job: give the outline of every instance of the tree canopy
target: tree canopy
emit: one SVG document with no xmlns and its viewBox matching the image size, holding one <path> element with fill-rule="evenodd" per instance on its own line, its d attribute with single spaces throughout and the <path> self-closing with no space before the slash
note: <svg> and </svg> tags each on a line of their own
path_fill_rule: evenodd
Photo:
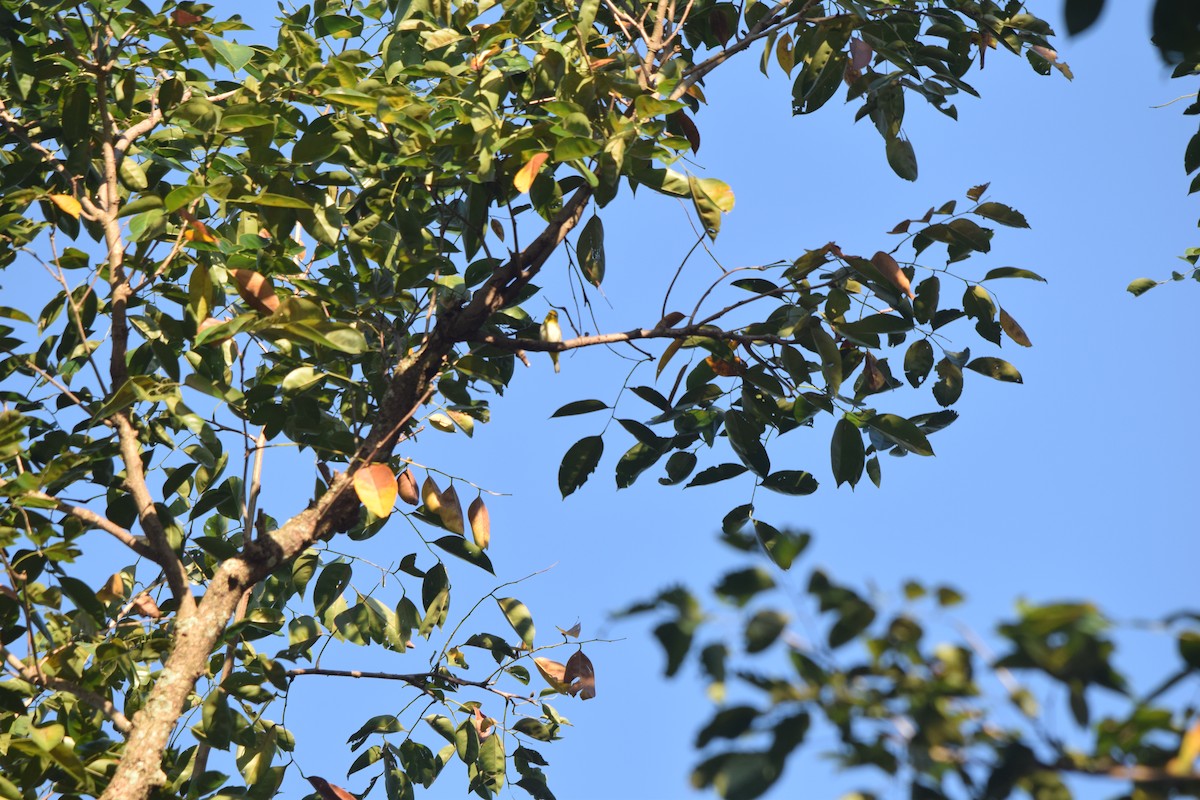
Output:
<svg viewBox="0 0 1200 800">
<path fill-rule="evenodd" d="M 564 405 L 555 416 L 598 415 L 597 432 L 565 446 L 556 481 L 564 498 L 591 480 L 606 448 L 623 449 L 613 476 L 622 489 L 655 472 L 661 485 L 701 486 L 748 478 L 758 490 L 802 497 L 819 483 L 793 456 L 792 441 L 824 434 L 836 485 L 881 482 L 881 454 L 928 456 L 970 381 L 1023 379 L 997 347 L 1031 345 L 1015 310 L 999 306 L 996 281 L 1043 279 L 1022 266 L 974 270 L 971 261 L 1029 224 L 983 184 L 854 243 L 818 242 L 780 262 L 728 268 L 706 282 L 671 264 L 657 313 L 624 330 L 606 330 L 598 308 L 607 272 L 605 208 L 640 191 L 678 198 L 691 212 L 693 253 L 717 237 L 735 198 L 729 181 L 696 174 L 707 104 L 704 79 L 733 59 L 753 59 L 792 82 L 792 113 L 806 116 L 840 95 L 879 132 L 887 164 L 901 179 L 917 179 L 916 149 L 904 133 L 905 103 L 923 101 L 952 120 L 984 61 L 1012 53 L 1041 74 L 1071 73 L 1051 47 L 1049 25 L 1014 2 L 655 3 L 438 0 L 315 2 L 282 15 L 273 46 L 238 43 L 246 24 L 198 3 L 0 1 L 0 54 L 7 65 L 0 101 L 0 257 L 6 290 L 0 330 L 0 551 L 6 576 L 0 584 L 0 797 L 274 797 L 285 779 L 297 736 L 282 719 L 292 683 L 351 674 L 320 665 L 321 655 L 365 646 L 405 655 L 406 671 L 364 674 L 408 693 L 400 712 L 369 716 L 348 743 L 375 796 L 402 798 L 451 780 L 485 798 L 517 787 L 535 798 L 554 797 L 545 772 L 569 705 L 596 695 L 596 642 L 578 628 L 537 630 L 517 580 L 464 599 L 462 571 L 493 572 L 487 489 L 409 456 L 418 438 L 504 421 L 503 392 L 530 366 L 529 380 L 551 380 L 550 354 L 569 372 L 589 358 L 627 357 L 640 378 Z M 741 655 L 786 651 L 789 675 L 744 670 L 767 703 L 721 707 L 696 744 L 722 748 L 699 765 L 693 781 L 734 799 L 767 790 L 818 716 L 841 732 L 843 763 L 905 774 L 915 796 L 1060 796 L 1064 770 L 1126 777 L 1143 796 L 1194 790 L 1198 730 L 1143 697 L 1085 752 L 1035 740 L 1037 711 L 1018 685 L 1011 698 L 1030 722 L 998 728 L 974 705 L 979 652 L 925 648 L 914 617 L 881 618 L 864 595 L 814 571 L 807 589 L 830 624 L 819 647 L 790 642 L 766 566 L 786 571 L 802 556 L 808 538 L 740 504 L 712 525 L 732 548 L 767 560 L 729 572 L 715 588 L 721 601 L 746 610 Z M 1089 725 L 1088 687 L 1124 688 L 1110 664 L 1104 618 L 1091 606 L 1033 606 L 1004 633 L 1013 646 L 996 668 L 1037 672 L 1067 687 L 1076 721 Z M 676 588 L 628 610 L 656 614 L 670 673 L 697 652 L 718 700 L 734 668 L 730 647 L 696 639 L 705 622 L 697 596 Z M 290 507 L 263 503 L 265 453 L 285 446 L 311 466 L 311 484 L 289 487 Z M 1177 618 L 1180 664 L 1167 690 L 1200 667 L 1194 618 Z M 390 564 L 369 563 L 357 548 L 386 530 L 398 549 Z M 346 799 L 337 782 L 307 774 L 318 797 Z M 93 557 L 104 533 L 124 554 L 115 562 Z M 951 605 L 957 593 L 942 586 L 932 596 Z"/>
</svg>

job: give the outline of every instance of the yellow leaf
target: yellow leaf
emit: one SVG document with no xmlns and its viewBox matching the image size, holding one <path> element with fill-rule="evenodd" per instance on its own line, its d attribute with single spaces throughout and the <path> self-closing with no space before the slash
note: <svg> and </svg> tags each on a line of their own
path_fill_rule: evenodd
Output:
<svg viewBox="0 0 1200 800">
<path fill-rule="evenodd" d="M 452 485 L 440 495 L 441 505 L 437 513 L 446 529 L 456 534 L 463 535 L 465 530 L 462 508 L 455 489 Z"/>
<path fill-rule="evenodd" d="M 548 153 L 542 152 L 534 155 L 516 174 L 513 179 L 513 185 L 519 192 L 524 193 L 528 192 L 541 167 L 548 157 Z"/>
<path fill-rule="evenodd" d="M 475 544 L 482 549 L 486 549 L 490 542 L 490 515 L 483 501 L 481 496 L 477 496 L 468 509 L 468 517 L 471 527 Z"/>
<path fill-rule="evenodd" d="M 353 481 L 355 491 L 360 501 L 376 517 L 385 518 L 391 514 L 397 495 L 398 487 L 396 478 L 385 464 L 370 464 L 356 471 Z"/>
<path fill-rule="evenodd" d="M 427 512 L 431 514 L 438 514 L 442 504 L 440 491 L 430 475 L 428 475 L 421 488 L 421 499 Z"/>
<path fill-rule="evenodd" d="M 431 426 L 443 432 L 452 433 L 456 430 L 453 421 L 445 414 L 439 412 L 430 415 L 427 420 Z"/>
<path fill-rule="evenodd" d="M 97 591 L 97 599 L 105 603 L 123 599 L 125 595 L 125 589 L 123 575 L 120 573 L 114 573 L 100 590 Z"/>
<path fill-rule="evenodd" d="M 49 194 L 49 200 L 61 211 L 76 219 L 80 217 L 82 207 L 80 202 L 74 197 L 70 195 L 56 194 Z"/>
<path fill-rule="evenodd" d="M 569 683 L 564 680 L 566 668 L 563 664 L 544 657 L 535 657 L 533 660 L 538 671 L 550 686 L 556 691 L 563 693 L 570 693 L 572 688 Z"/>
</svg>

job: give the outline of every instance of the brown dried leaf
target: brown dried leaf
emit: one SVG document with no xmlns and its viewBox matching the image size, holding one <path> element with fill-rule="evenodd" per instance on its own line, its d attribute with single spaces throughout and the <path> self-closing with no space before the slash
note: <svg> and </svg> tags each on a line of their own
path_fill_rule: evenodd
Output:
<svg viewBox="0 0 1200 800">
<path fill-rule="evenodd" d="M 572 694 L 578 694 L 583 701 L 595 697 L 595 677 L 593 664 L 581 649 L 570 657 L 565 667 L 564 680 L 572 684 Z"/>
<path fill-rule="evenodd" d="M 153 598 L 147 594 L 142 594 L 133 601 L 131 609 L 135 613 L 153 619 L 158 619 L 162 617 L 162 613 Z"/>
<path fill-rule="evenodd" d="M 49 194 L 48 199 L 61 211 L 76 219 L 80 217 L 82 209 L 81 203 L 74 197 L 70 195 L 58 194 Z"/>
<path fill-rule="evenodd" d="M 742 374 L 745 370 L 745 363 L 740 358 L 735 356 L 732 360 L 719 359 L 713 356 L 708 356 L 704 360 L 716 375 L 724 377 L 730 377 Z"/>
<path fill-rule="evenodd" d="M 671 116 L 675 120 L 683 131 L 685 136 L 688 140 L 693 153 L 698 153 L 701 142 L 700 134 L 697 127 L 694 122 L 687 114 L 681 110 L 674 112 Z"/>
<path fill-rule="evenodd" d="M 181 27 L 189 27 L 202 21 L 203 17 L 182 9 L 176 9 L 170 15 L 173 23 Z"/>
<path fill-rule="evenodd" d="M 867 352 L 864 359 L 864 369 L 863 376 L 864 378 L 863 389 L 868 392 L 876 392 L 883 388 L 886 384 L 886 380 L 884 376 L 877 366 L 877 360 L 873 353 Z"/>
<path fill-rule="evenodd" d="M 399 497 L 405 502 L 410 505 L 417 505 L 420 501 L 420 494 L 415 479 L 410 469 L 406 469 L 400 475 L 397 480 L 397 485 Z"/>
<path fill-rule="evenodd" d="M 575 625 L 568 629 L 557 628 L 561 634 L 562 634 L 566 637 L 572 638 L 576 638 L 580 635 L 581 629 L 581 625 L 578 621 Z"/>
<path fill-rule="evenodd" d="M 1009 315 L 1007 311 L 1002 308 L 1000 308 L 999 322 L 1003 331 L 1016 343 L 1024 347 L 1032 347 L 1031 341 L 1022 327 L 1018 322 Z"/>
<path fill-rule="evenodd" d="M 477 496 L 472 502 L 468 509 L 468 518 L 472 531 L 474 543 L 482 549 L 486 549 L 490 542 L 490 514 L 481 496 Z"/>
<path fill-rule="evenodd" d="M 390 468 L 384 464 L 368 464 L 356 471 L 353 480 L 354 489 L 360 501 L 375 517 L 382 518 L 389 516 L 394 506 L 398 490 L 398 483 Z"/>
<path fill-rule="evenodd" d="M 655 325 L 655 329 L 667 329 L 673 327 L 685 318 L 686 315 L 681 312 L 675 311 L 669 313 L 665 316 Z"/>
<path fill-rule="evenodd" d="M 872 263 L 885 279 L 897 287 L 903 293 L 911 299 L 915 299 L 915 294 L 912 290 L 909 279 L 901 269 L 897 261 L 889 254 L 879 250 L 871 259 Z"/>
<path fill-rule="evenodd" d="M 450 486 L 440 496 L 441 505 L 437 513 L 446 529 L 460 535 L 464 534 L 465 528 L 461 503 L 454 487 Z"/>
<path fill-rule="evenodd" d="M 269 279 L 256 271 L 247 269 L 232 269 L 228 271 L 234 280 L 237 292 L 246 303 L 261 313 L 270 314 L 278 309 L 280 302 Z"/>
</svg>

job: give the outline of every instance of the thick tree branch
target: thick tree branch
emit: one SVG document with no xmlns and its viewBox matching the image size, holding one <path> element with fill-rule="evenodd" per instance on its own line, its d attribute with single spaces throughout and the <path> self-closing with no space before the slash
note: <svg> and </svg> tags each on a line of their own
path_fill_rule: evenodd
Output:
<svg viewBox="0 0 1200 800">
<path fill-rule="evenodd" d="M 136 715 L 127 748 L 101 800 L 143 800 L 167 779 L 161 769 L 161 756 L 196 682 L 206 669 L 208 657 L 228 626 L 229 620 L 245 591 L 323 536 L 348 528 L 357 519 L 359 504 L 352 490 L 353 473 L 367 458 L 388 458 L 405 425 L 428 397 L 444 362 L 459 342 L 478 340 L 478 333 L 492 313 L 508 304 L 539 270 L 579 220 L 592 193 L 586 187 L 578 190 L 537 238 L 494 273 L 466 307 L 442 313 L 419 352 L 401 362 L 382 401 L 371 430 L 346 471 L 334 477 L 325 493 L 306 509 L 266 536 L 248 541 L 241 555 L 222 561 L 193 615 L 179 615 L 174 645 L 141 710 Z"/>
</svg>

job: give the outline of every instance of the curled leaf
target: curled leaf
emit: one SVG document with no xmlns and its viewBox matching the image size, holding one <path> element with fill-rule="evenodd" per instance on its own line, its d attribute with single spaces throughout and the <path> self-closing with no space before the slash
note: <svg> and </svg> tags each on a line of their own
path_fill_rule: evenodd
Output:
<svg viewBox="0 0 1200 800">
<path fill-rule="evenodd" d="M 595 677 L 593 664 L 581 649 L 569 658 L 564 671 L 564 681 L 571 684 L 572 694 L 578 694 L 584 700 L 595 698 Z"/>
<path fill-rule="evenodd" d="M 390 468 L 386 465 L 377 463 L 365 466 L 356 471 L 353 480 L 354 489 L 360 501 L 375 517 L 386 518 L 392 511 L 398 493 L 398 483 Z"/>
<path fill-rule="evenodd" d="M 581 631 L 581 623 L 578 622 L 569 629 L 558 628 L 559 632 L 566 637 L 571 638 L 578 638 Z"/>
<path fill-rule="evenodd" d="M 415 479 L 410 469 L 406 468 L 397 479 L 397 485 L 399 497 L 405 502 L 410 505 L 417 505 L 420 501 L 420 494 Z"/>
<path fill-rule="evenodd" d="M 490 542 L 490 516 L 487 508 L 483 501 L 481 496 L 477 496 L 472 502 L 468 509 L 468 519 L 470 523 L 474 542 L 480 549 L 486 549 Z"/>
<path fill-rule="evenodd" d="M 544 657 L 535 657 L 533 660 L 538 671 L 550 686 L 556 691 L 566 694 L 571 693 L 571 686 L 565 679 L 566 668 L 563 664 Z"/>
</svg>

